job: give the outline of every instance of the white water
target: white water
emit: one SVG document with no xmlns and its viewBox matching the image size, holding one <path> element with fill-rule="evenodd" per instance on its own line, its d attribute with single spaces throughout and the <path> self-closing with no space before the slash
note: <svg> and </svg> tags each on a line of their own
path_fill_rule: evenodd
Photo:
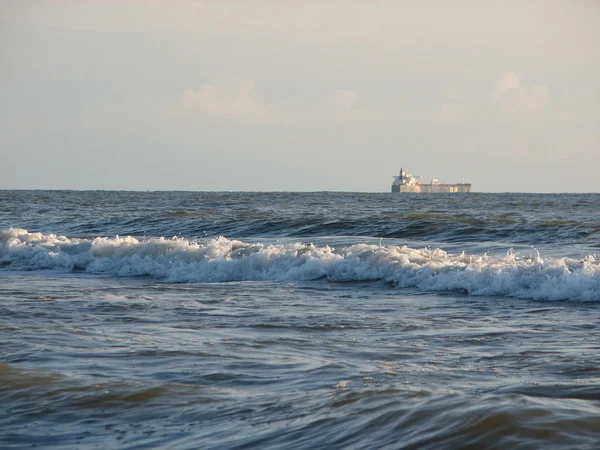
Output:
<svg viewBox="0 0 600 450">
<path fill-rule="evenodd" d="M 118 276 L 151 276 L 171 282 L 215 282 L 253 280 L 312 280 L 325 278 L 334 281 L 355 281 L 384 280 L 400 287 L 415 287 L 424 291 L 460 291 L 475 295 L 507 296 L 543 300 L 571 300 L 600 301 L 600 262 L 592 255 L 580 260 L 565 258 L 520 257 L 510 252 L 504 257 L 481 255 L 452 255 L 440 249 L 414 249 L 403 246 L 380 246 L 368 244 L 358 244 L 341 248 L 300 243 L 272 244 L 249 243 L 223 238 L 195 241 L 178 238 L 155 238 L 141 241 L 132 237 L 98 237 L 92 240 L 70 238 L 53 234 L 31 233 L 22 229 L 9 228 L 0 232 L 0 262 L 12 268 L 82 270 L 91 273 Z"/>
</svg>

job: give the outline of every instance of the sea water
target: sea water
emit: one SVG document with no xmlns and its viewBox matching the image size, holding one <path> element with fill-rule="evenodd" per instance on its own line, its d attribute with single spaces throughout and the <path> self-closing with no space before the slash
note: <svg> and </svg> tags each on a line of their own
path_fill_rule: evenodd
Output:
<svg viewBox="0 0 600 450">
<path fill-rule="evenodd" d="M 600 449 L 600 195 L 468 194 L 256 193 L 56 191 L 0 191 L 0 448 L 121 448 L 222 449 L 365 448 L 443 449 L 447 448 Z"/>
</svg>

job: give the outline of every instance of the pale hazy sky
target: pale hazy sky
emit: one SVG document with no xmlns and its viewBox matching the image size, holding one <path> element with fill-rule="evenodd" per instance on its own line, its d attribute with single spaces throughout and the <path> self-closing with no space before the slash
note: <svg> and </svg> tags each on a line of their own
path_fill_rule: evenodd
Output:
<svg viewBox="0 0 600 450">
<path fill-rule="evenodd" d="M 1 0 L 0 9 L 0 188 L 57 189 L 372 191 L 387 192 L 401 165 L 427 179 L 473 182 L 473 191 L 570 192 L 600 192 L 600 1 L 453 1 L 231 0 Z"/>
</svg>

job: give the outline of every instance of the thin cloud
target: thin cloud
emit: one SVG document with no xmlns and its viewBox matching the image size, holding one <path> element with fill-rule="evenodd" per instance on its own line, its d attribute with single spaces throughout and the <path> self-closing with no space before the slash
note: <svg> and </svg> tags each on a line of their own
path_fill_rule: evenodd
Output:
<svg viewBox="0 0 600 450">
<path fill-rule="evenodd" d="M 322 120 L 331 121 L 366 121 L 373 120 L 378 117 L 379 112 L 371 110 L 367 110 L 360 106 L 358 101 L 359 95 L 357 91 L 353 89 L 339 89 L 329 93 L 321 104 L 320 109 L 315 116 Z"/>
<path fill-rule="evenodd" d="M 202 84 L 198 90 L 189 89 L 182 93 L 176 101 L 169 106 L 169 113 L 174 114 L 195 117 L 199 116 L 228 122 L 240 125 L 266 124 L 276 121 L 279 115 L 276 109 L 273 105 L 265 103 L 260 97 L 253 80 L 247 79 L 231 79 L 219 81 L 213 84 Z"/>
<path fill-rule="evenodd" d="M 528 86 L 522 85 L 519 77 L 514 73 L 506 73 L 501 76 L 494 85 L 490 93 L 490 97 L 493 103 L 504 113 L 516 113 L 527 114 L 543 112 L 551 102 L 551 98 L 548 88 L 540 85 Z"/>
<path fill-rule="evenodd" d="M 434 122 L 439 123 L 446 124 L 455 123 L 460 121 L 464 118 L 465 114 L 465 110 L 463 106 L 459 104 L 453 103 L 443 103 L 435 108 L 433 112 L 433 118 Z"/>
<path fill-rule="evenodd" d="M 357 92 L 354 90 L 337 90 L 334 94 L 331 100 L 332 100 L 333 112 L 339 118 L 347 118 L 351 116 L 355 110 L 354 109 L 354 105 L 356 101 L 357 96 Z"/>
</svg>

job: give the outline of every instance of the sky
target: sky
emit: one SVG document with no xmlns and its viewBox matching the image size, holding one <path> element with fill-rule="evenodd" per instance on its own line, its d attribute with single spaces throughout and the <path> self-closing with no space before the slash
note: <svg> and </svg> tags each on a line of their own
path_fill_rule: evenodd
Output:
<svg viewBox="0 0 600 450">
<path fill-rule="evenodd" d="M 227 191 L 342 191 L 387 192 L 401 166 L 428 180 L 471 182 L 477 192 L 600 192 L 600 1 L 482 1 L 288 0 L 4 0 L 0 2 L 0 189 L 99 189 Z"/>
</svg>

